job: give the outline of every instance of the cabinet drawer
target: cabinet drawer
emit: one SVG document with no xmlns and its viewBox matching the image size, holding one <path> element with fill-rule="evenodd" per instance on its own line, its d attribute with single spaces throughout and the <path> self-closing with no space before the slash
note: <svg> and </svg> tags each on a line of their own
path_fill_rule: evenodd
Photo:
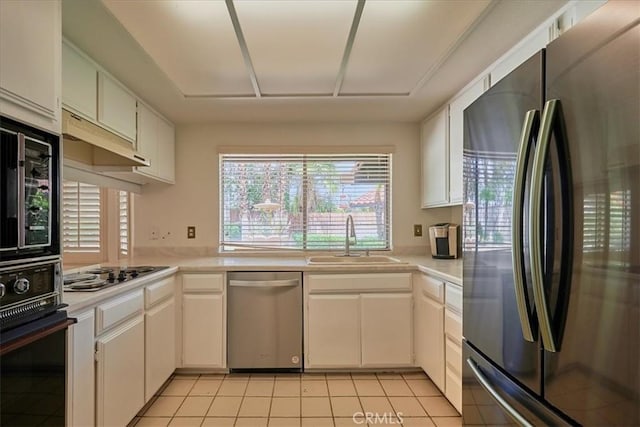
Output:
<svg viewBox="0 0 640 427">
<path fill-rule="evenodd" d="M 162 280 L 149 286 L 145 288 L 145 307 L 147 310 L 159 302 L 166 299 L 174 294 L 174 277 L 170 277 Z"/>
<path fill-rule="evenodd" d="M 310 292 L 315 293 L 343 291 L 351 292 L 374 291 L 386 291 L 411 290 L 411 273 L 383 273 L 381 274 L 342 274 L 310 275 L 308 278 L 308 285 Z"/>
<path fill-rule="evenodd" d="M 184 274 L 182 278 L 184 292 L 222 292 L 224 288 L 224 276 L 221 274 Z"/>
<path fill-rule="evenodd" d="M 446 387 L 445 396 L 455 408 L 459 412 L 461 413 L 462 407 L 462 385 L 461 376 L 457 374 L 447 366 L 446 373 Z"/>
<path fill-rule="evenodd" d="M 446 350 L 445 354 L 446 364 L 449 369 L 451 369 L 459 375 L 462 376 L 462 350 L 461 345 L 455 342 L 448 338 L 446 338 Z"/>
<path fill-rule="evenodd" d="M 429 297 L 441 303 L 444 303 L 444 295 L 445 283 L 442 281 L 424 274 L 416 275 L 417 280 L 416 284 L 424 295 Z"/>
<path fill-rule="evenodd" d="M 449 283 L 446 283 L 446 303 L 447 307 L 458 313 L 462 314 L 462 308 L 463 304 L 462 299 L 462 289 L 460 286 Z"/>
<path fill-rule="evenodd" d="M 454 312 L 447 308 L 445 311 L 445 328 L 444 326 L 445 334 L 448 336 L 455 342 L 461 345 L 462 341 L 462 319 L 460 315 Z"/>
<path fill-rule="evenodd" d="M 139 290 L 123 296 L 116 298 L 98 306 L 96 310 L 96 334 L 99 334 L 113 326 L 118 324 L 125 320 L 143 312 L 143 291 Z"/>
</svg>

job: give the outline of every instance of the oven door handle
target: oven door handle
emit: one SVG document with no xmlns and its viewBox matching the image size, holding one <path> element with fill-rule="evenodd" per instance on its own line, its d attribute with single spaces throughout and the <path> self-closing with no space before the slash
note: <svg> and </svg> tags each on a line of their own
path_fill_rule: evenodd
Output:
<svg viewBox="0 0 640 427">
<path fill-rule="evenodd" d="M 25 247 L 26 241 L 26 236 L 25 229 L 26 225 L 25 220 L 25 197 L 26 199 L 25 190 L 26 192 L 25 183 L 25 151 L 26 147 L 25 142 L 25 135 L 21 133 L 18 133 L 18 163 L 17 167 L 18 173 L 18 186 L 17 190 L 18 196 L 18 216 L 17 220 L 18 232 L 18 248 L 20 249 Z"/>
<path fill-rule="evenodd" d="M 61 321 L 48 325 L 42 329 L 26 333 L 24 335 L 14 339 L 8 343 L 0 346 L 0 356 L 23 347 L 36 341 L 44 338 L 61 330 L 66 329 L 73 324 L 77 323 L 77 319 L 73 318 L 66 318 Z"/>
</svg>

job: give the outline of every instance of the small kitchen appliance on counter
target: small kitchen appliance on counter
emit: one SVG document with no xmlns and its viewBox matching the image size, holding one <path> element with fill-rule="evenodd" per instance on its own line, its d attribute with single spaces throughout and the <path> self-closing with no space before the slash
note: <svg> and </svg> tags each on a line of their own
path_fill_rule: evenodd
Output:
<svg viewBox="0 0 640 427">
<path fill-rule="evenodd" d="M 429 234 L 432 257 L 440 259 L 454 259 L 458 258 L 459 249 L 460 233 L 459 225 L 450 223 L 440 223 L 429 226 Z"/>
</svg>

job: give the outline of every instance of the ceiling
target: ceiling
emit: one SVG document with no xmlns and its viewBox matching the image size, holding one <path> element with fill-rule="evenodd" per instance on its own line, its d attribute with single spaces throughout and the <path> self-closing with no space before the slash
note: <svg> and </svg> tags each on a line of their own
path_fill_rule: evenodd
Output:
<svg viewBox="0 0 640 427">
<path fill-rule="evenodd" d="M 63 33 L 146 101 L 176 122 L 247 121 L 418 121 L 444 102 L 529 32 L 565 4 L 566 0 L 346 0 L 181 0 L 175 1 L 63 0 Z"/>
</svg>

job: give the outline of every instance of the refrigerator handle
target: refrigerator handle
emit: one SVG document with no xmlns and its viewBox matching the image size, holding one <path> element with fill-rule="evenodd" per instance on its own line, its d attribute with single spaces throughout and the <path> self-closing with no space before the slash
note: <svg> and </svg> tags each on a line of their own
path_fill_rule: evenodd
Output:
<svg viewBox="0 0 640 427">
<path fill-rule="evenodd" d="M 503 410 L 505 410 L 520 426 L 529 427 L 533 427 L 533 425 L 528 421 L 503 398 L 493 387 L 489 381 L 480 370 L 476 363 L 471 358 L 467 358 L 466 362 L 471 369 L 474 375 L 483 388 L 493 397 Z"/>
<path fill-rule="evenodd" d="M 539 128 L 539 110 L 531 110 L 526 113 L 522 130 L 517 157 L 513 195 L 513 205 L 511 229 L 512 235 L 512 258 L 515 293 L 518 312 L 524 340 L 534 343 L 534 338 L 530 318 L 530 303 L 527 296 L 524 277 L 523 240 L 523 213 L 525 193 L 526 167 L 529 162 L 530 147 L 537 136 Z"/>
</svg>

